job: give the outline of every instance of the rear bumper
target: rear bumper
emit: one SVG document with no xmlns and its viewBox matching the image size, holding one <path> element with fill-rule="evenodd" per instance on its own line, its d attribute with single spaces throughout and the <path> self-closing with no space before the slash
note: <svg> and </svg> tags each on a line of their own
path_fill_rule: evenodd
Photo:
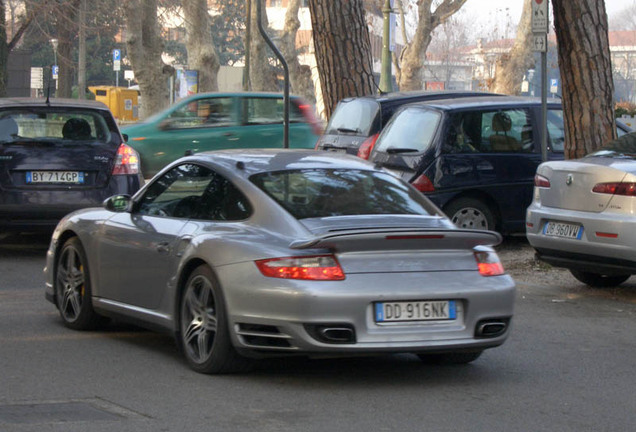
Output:
<svg viewBox="0 0 636 432">
<path fill-rule="evenodd" d="M 14 230 L 31 230 L 50 229 L 54 228 L 62 217 L 78 209 L 101 206 L 104 199 L 117 194 L 134 194 L 143 184 L 143 178 L 139 175 L 122 175 L 120 176 L 112 176 L 107 187 L 97 188 L 75 189 L 60 187 L 54 188 L 41 188 L 37 189 L 25 188 L 0 189 L 0 228 Z"/>
<path fill-rule="evenodd" d="M 606 274 L 617 274 L 636 273 L 636 221 L 630 214 L 623 215 L 614 213 L 595 213 L 565 210 L 543 207 L 534 203 L 527 209 L 526 226 L 526 233 L 529 243 L 537 252 L 538 258 L 555 266 L 584 271 L 591 271 Z M 573 239 L 549 236 L 542 233 L 547 221 L 554 221 L 580 225 L 584 228 L 580 239 Z"/>
</svg>

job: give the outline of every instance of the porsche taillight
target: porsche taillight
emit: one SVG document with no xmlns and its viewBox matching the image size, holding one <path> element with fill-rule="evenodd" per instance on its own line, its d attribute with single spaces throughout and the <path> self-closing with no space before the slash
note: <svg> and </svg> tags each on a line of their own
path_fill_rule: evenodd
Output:
<svg viewBox="0 0 636 432">
<path fill-rule="evenodd" d="M 133 148 L 125 144 L 121 144 L 118 149 L 115 164 L 113 168 L 112 175 L 120 175 L 139 174 L 139 155 Z"/>
<path fill-rule="evenodd" d="M 494 251 L 486 249 L 476 248 L 474 252 L 474 255 L 477 262 L 479 273 L 483 276 L 494 276 L 503 275 L 504 273 L 503 265 L 500 261 L 498 255 Z"/>
<path fill-rule="evenodd" d="M 255 261 L 256 266 L 264 276 L 276 278 L 305 280 L 328 281 L 345 280 L 345 275 L 334 255 L 320 255 L 318 256 L 309 256 L 287 257 L 259 260 Z"/>
</svg>

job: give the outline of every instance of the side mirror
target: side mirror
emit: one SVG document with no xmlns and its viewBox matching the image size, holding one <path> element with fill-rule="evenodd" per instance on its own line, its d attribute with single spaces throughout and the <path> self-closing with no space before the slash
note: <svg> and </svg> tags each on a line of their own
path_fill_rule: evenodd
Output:
<svg viewBox="0 0 636 432">
<path fill-rule="evenodd" d="M 164 130 L 171 129 L 173 124 L 172 120 L 170 119 L 164 119 L 157 126 L 159 130 Z"/>
<path fill-rule="evenodd" d="M 103 203 L 103 207 L 107 210 L 114 212 L 125 212 L 129 211 L 132 200 L 131 201 L 131 196 L 127 195 L 115 195 L 106 199 Z"/>
<path fill-rule="evenodd" d="M 128 142 L 129 138 L 129 135 L 124 133 L 122 135 L 124 142 Z"/>
</svg>

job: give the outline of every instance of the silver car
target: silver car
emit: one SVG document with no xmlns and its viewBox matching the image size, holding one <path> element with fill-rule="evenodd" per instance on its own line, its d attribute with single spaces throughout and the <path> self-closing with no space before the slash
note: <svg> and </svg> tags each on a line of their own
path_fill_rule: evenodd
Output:
<svg viewBox="0 0 636 432">
<path fill-rule="evenodd" d="M 46 297 L 56 305 L 65 324 L 72 329 L 93 329 L 109 317 L 118 317 L 174 334 L 191 368 L 202 373 L 224 373 L 245 370 L 254 358 L 285 355 L 328 356 L 391 353 L 415 353 L 426 361 L 466 363 L 477 359 L 483 350 L 501 345 L 508 336 L 516 288 L 491 247 L 501 241 L 498 233 L 457 229 L 434 205 L 408 184 L 356 157 L 308 150 L 255 150 L 202 153 L 180 159 L 165 168 L 132 198 L 118 195 L 105 201 L 104 207 L 74 212 L 63 219 L 54 232 L 47 255 L 46 273 Z"/>
<path fill-rule="evenodd" d="M 544 163 L 539 166 L 536 175 L 533 201 L 527 210 L 526 228 L 528 241 L 535 248 L 538 258 L 555 266 L 568 268 L 574 277 L 585 284 L 596 287 L 611 287 L 620 284 L 636 273 L 636 162 L 634 154 L 613 150 L 603 150 L 577 160 Z"/>
</svg>

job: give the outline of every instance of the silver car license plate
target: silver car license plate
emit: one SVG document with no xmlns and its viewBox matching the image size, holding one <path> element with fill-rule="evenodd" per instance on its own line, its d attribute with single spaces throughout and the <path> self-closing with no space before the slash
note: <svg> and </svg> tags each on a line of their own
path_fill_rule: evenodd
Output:
<svg viewBox="0 0 636 432">
<path fill-rule="evenodd" d="M 52 183 L 75 184 L 84 184 L 84 173 L 75 171 L 28 171 L 26 174 L 26 184 L 41 183 Z"/>
<path fill-rule="evenodd" d="M 580 225 L 558 222 L 548 221 L 545 225 L 543 230 L 543 234 L 547 236 L 560 237 L 574 239 L 581 239 L 583 232 L 583 227 Z"/>
<path fill-rule="evenodd" d="M 416 321 L 445 320 L 455 320 L 457 314 L 455 301 L 451 300 L 447 301 L 419 301 L 397 302 L 379 302 L 375 303 L 375 322 Z"/>
</svg>

